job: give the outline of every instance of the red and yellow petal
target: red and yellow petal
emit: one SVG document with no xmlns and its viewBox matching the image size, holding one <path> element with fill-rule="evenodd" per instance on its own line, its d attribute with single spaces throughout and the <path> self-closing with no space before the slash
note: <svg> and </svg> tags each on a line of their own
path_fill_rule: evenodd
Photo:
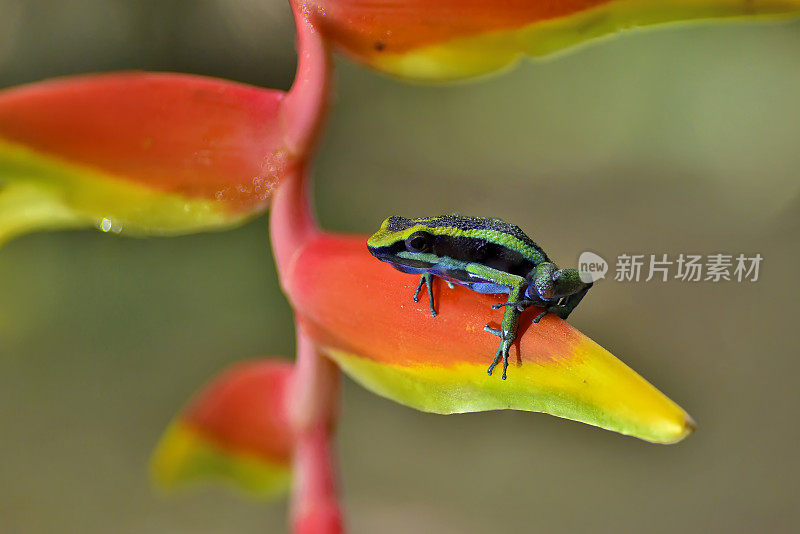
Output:
<svg viewBox="0 0 800 534">
<path fill-rule="evenodd" d="M 229 226 L 264 211 L 278 181 L 293 161 L 293 154 L 286 148 L 281 103 L 285 93 L 197 76 L 133 72 L 75 77 L 38 83 L 0 92 L 0 240 L 34 228 L 95 225 L 103 229 L 140 234 L 173 234 Z"/>
<path fill-rule="evenodd" d="M 408 0 L 401 2 L 385 0 L 307 0 L 301 2 L 328 38 L 351 55 L 380 70 L 402 77 L 427 80 L 448 80 L 485 74 L 511 64 L 524 55 L 541 56 L 605 35 L 629 28 L 675 22 L 741 17 L 793 15 L 800 12 L 800 0 L 759 0 L 751 2 L 736 0 L 565 0 L 553 1 L 531 0 Z"/>
<path fill-rule="evenodd" d="M 299 320 L 307 334 L 354 379 L 376 393 L 419 410 L 438 413 L 452 413 L 501 409 L 538 411 L 583 422 L 657 443 L 672 443 L 685 437 L 693 430 L 692 418 L 681 408 L 603 348 L 559 318 L 549 315 L 536 325 L 531 325 L 533 309 L 524 314 L 506 382 L 485 372 L 500 342 L 482 329 L 486 323 L 497 327 L 503 312 L 491 310 L 491 304 L 500 301 L 500 296 L 481 295 L 460 287 L 451 290 L 437 282 L 435 291 L 440 315 L 431 318 L 425 299 L 416 304 L 410 299 L 418 279 L 399 272 L 368 255 L 363 237 L 339 237 L 327 235 L 312 239 L 296 256 L 283 281 Z"/>
<path fill-rule="evenodd" d="M 226 482 L 256 496 L 269 497 L 286 492 L 290 483 L 292 435 L 286 410 L 285 397 L 293 367 L 290 363 L 269 359 L 262 359 L 237 364 L 227 370 L 202 389 L 167 429 L 153 455 L 151 469 L 154 480 L 167 489 L 177 488 L 201 482 Z"/>
</svg>

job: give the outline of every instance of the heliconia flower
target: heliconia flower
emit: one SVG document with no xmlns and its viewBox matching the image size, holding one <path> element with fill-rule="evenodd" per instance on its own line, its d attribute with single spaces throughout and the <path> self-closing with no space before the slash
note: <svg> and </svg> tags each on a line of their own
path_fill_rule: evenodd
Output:
<svg viewBox="0 0 800 534">
<path fill-rule="evenodd" d="M 355 58 L 377 69 L 402 77 L 429 80 L 444 80 L 475 76 L 496 70 L 512 63 L 523 55 L 543 56 L 586 41 L 628 28 L 693 20 L 712 20 L 721 18 L 789 15 L 800 13 L 800 0 L 762 0 L 750 2 L 735 0 L 477 0 L 466 2 L 459 0 L 298 0 L 328 38 Z"/>
<path fill-rule="evenodd" d="M 290 488 L 292 437 L 286 406 L 286 396 L 293 367 L 289 362 L 273 359 L 259 359 L 235 364 L 202 388 L 166 430 L 152 458 L 151 471 L 153 478 L 162 488 L 173 489 L 201 482 L 226 482 L 259 497 L 270 497 L 284 493 Z"/>
<path fill-rule="evenodd" d="M 411 298 L 418 277 L 400 273 L 368 254 L 364 237 L 343 237 L 320 233 L 300 249 L 283 275 L 283 282 L 304 332 L 353 379 L 372 391 L 418 410 L 442 414 L 501 409 L 537 411 L 583 422 L 653 442 L 668 443 L 679 441 L 690 433 L 695 425 L 687 413 L 610 353 L 558 317 L 549 314 L 537 324 L 531 324 L 533 309 L 524 314 L 508 371 L 508 380 L 486 374 L 498 346 L 498 338 L 483 331 L 484 323 L 497 327 L 503 312 L 491 310 L 491 304 L 502 301 L 500 296 L 479 294 L 458 286 L 452 290 L 437 282 L 435 291 L 440 315 L 431 318 L 426 300 L 414 303 Z"/>
</svg>

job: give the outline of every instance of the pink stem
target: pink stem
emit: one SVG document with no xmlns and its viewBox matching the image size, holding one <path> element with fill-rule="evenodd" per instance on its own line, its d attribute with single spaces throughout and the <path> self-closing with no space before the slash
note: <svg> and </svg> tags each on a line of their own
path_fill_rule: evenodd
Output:
<svg viewBox="0 0 800 534">
<path fill-rule="evenodd" d="M 269 218 L 269 228 L 271 244 L 279 275 L 282 282 L 285 275 L 289 273 L 294 259 L 307 242 L 321 233 L 310 205 L 309 182 L 307 175 L 307 163 L 303 162 L 297 165 L 286 173 L 274 194 L 271 202 Z"/>
<path fill-rule="evenodd" d="M 331 85 L 332 60 L 327 45 L 309 20 L 308 15 L 298 4 L 298 0 L 291 0 L 297 28 L 298 67 L 294 83 L 281 105 L 285 141 L 299 161 L 288 171 L 272 200 L 270 219 L 271 242 L 279 273 L 287 272 L 295 253 L 310 239 L 320 232 L 310 205 L 307 175 L 309 157 L 327 115 Z"/>
<path fill-rule="evenodd" d="M 290 396 L 290 418 L 295 437 L 295 445 L 293 461 L 294 481 L 290 514 L 293 531 L 298 534 L 334 534 L 343 532 L 342 517 L 336 494 L 332 439 L 338 409 L 339 371 L 335 364 L 320 354 L 298 327 L 297 342 L 297 358 Z"/>
<path fill-rule="evenodd" d="M 298 534 L 335 534 L 343 531 L 342 516 L 337 497 L 332 441 L 338 407 L 340 373 L 335 364 L 320 354 L 298 325 L 297 330 L 297 354 L 292 383 L 288 393 L 289 418 L 294 436 L 293 469 L 294 479 L 290 511 L 292 530 Z M 295 82 L 282 104 L 282 110 L 287 146 L 300 161 L 287 172 L 273 197 L 270 215 L 270 237 L 279 274 L 282 280 L 292 270 L 292 263 L 303 246 L 320 232 L 311 207 L 308 178 L 308 157 L 319 134 L 327 112 L 332 65 L 329 52 L 324 42 L 310 22 L 306 13 L 292 0 L 298 35 L 298 67 Z"/>
<path fill-rule="evenodd" d="M 296 154 L 306 154 L 310 152 L 320 133 L 323 122 L 326 117 L 331 89 L 332 67 L 332 58 L 327 44 L 312 23 L 307 9 L 297 5 L 302 0 L 291 0 L 297 31 L 298 66 L 294 83 L 282 104 L 284 123 L 284 134 L 290 150 Z"/>
<path fill-rule="evenodd" d="M 297 354 L 291 385 L 288 391 L 288 411 L 294 438 L 293 471 L 294 480 L 290 512 L 293 531 L 298 534 L 333 534 L 342 532 L 342 516 L 337 502 L 332 441 L 338 406 L 340 373 L 335 364 L 321 354 L 297 325 Z M 291 270 L 293 260 L 306 241 L 320 232 L 309 207 L 305 165 L 301 165 L 293 172 L 286 175 L 273 198 L 270 215 L 270 230 L 273 250 L 280 277 Z"/>
</svg>

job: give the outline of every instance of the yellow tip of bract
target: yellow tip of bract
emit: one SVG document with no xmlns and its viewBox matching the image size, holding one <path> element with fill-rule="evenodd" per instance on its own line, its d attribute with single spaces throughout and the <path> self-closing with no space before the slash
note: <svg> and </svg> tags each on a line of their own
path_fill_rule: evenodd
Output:
<svg viewBox="0 0 800 534">
<path fill-rule="evenodd" d="M 255 498 L 266 499 L 273 498 L 284 494 L 289 488 L 291 471 L 288 463 L 273 461 L 251 454 L 228 450 L 212 442 L 190 426 L 181 422 L 174 422 L 166 431 L 152 457 L 150 469 L 151 477 L 156 485 L 164 490 L 170 491 L 204 483 L 222 482 L 230 484 Z"/>
<path fill-rule="evenodd" d="M 543 412 L 582 422 L 656 443 L 674 443 L 686 437 L 695 426 L 684 410 L 606 350 L 556 316 L 549 315 L 532 326 L 533 308 L 523 314 L 517 343 L 512 348 L 507 380 L 487 375 L 487 367 L 494 357 L 499 340 L 482 329 L 484 324 L 497 325 L 503 313 L 490 308 L 499 296 L 482 295 L 460 287 L 451 290 L 437 283 L 434 291 L 438 304 L 438 317 L 431 317 L 426 300 L 415 303 L 410 299 L 418 279 L 398 272 L 369 256 L 363 245 L 363 239 L 322 236 L 300 252 L 285 285 L 305 331 L 351 377 L 374 392 L 415 409 L 442 414 L 505 409 Z"/>
<path fill-rule="evenodd" d="M 325 351 L 355 380 L 376 393 L 421 411 L 446 414 L 505 409 L 541 412 L 582 422 L 655 443 L 669 444 L 682 440 L 694 430 L 695 425 L 688 413 L 607 351 L 586 337 L 555 361 L 544 365 L 526 362 L 509 368 L 507 381 L 486 373 L 487 364 L 421 365 L 387 365 L 330 347 Z M 525 344 L 523 350 L 535 350 Z"/>
</svg>

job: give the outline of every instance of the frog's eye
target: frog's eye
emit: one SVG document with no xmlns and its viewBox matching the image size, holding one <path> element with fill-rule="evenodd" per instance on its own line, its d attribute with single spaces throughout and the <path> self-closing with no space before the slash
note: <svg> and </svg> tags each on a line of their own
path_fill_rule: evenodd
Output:
<svg viewBox="0 0 800 534">
<path fill-rule="evenodd" d="M 405 241 L 406 249 L 410 252 L 426 252 L 430 247 L 430 235 L 422 231 L 411 234 Z"/>
</svg>

